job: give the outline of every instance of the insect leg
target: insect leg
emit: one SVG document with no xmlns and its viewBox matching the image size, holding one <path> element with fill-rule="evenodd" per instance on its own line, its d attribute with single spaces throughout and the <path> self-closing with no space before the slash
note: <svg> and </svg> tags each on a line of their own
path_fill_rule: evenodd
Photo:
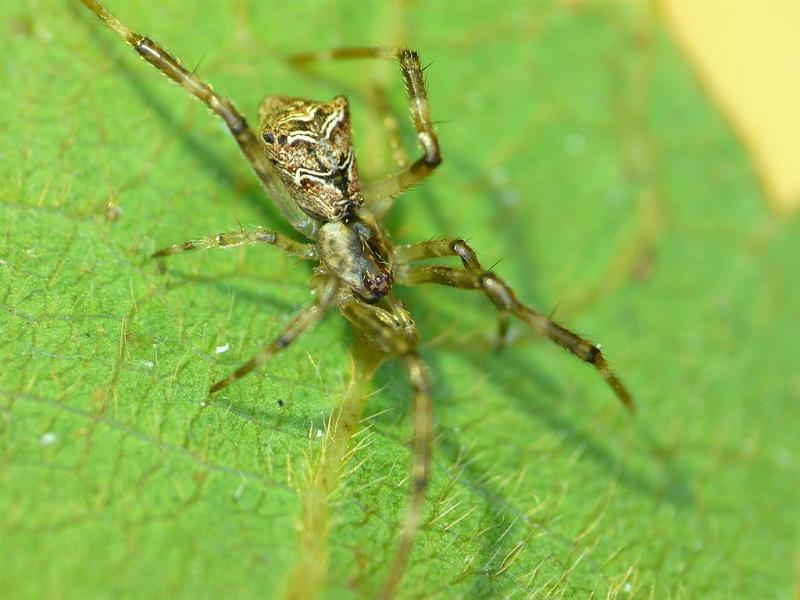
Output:
<svg viewBox="0 0 800 600">
<path fill-rule="evenodd" d="M 430 391 L 430 382 L 427 367 L 416 351 L 417 333 L 403 315 L 396 315 L 373 305 L 352 299 L 339 304 L 342 314 L 369 339 L 388 353 L 398 358 L 405 366 L 410 383 L 414 391 L 413 405 L 413 426 L 414 430 L 410 496 L 402 524 L 399 543 L 381 592 L 382 599 L 392 597 L 404 573 L 413 544 L 421 522 L 423 506 L 430 477 L 432 450 L 433 424 L 433 412 Z"/>
<path fill-rule="evenodd" d="M 409 158 L 401 143 L 398 121 L 389 104 L 385 84 L 374 81 L 369 89 L 368 104 L 381 120 L 388 136 L 391 158 L 399 168 L 406 168 L 409 163 Z M 350 48 L 291 55 L 288 59 L 289 63 L 301 69 L 311 64 L 327 60 L 362 58 L 376 58 L 395 59 L 395 51 L 376 48 Z"/>
<path fill-rule="evenodd" d="M 395 282 L 402 285 L 416 285 L 424 283 L 434 283 L 458 288 L 482 291 L 500 311 L 514 315 L 542 335 L 594 367 L 629 411 L 634 412 L 633 399 L 604 357 L 599 347 L 571 331 L 556 323 L 546 316 L 522 304 L 516 297 L 513 291 L 502 279 L 491 273 L 483 270 L 474 251 L 462 240 L 440 240 L 396 248 L 396 254 L 399 266 L 395 274 Z M 412 268 L 402 264 L 415 260 L 444 256 L 460 256 L 464 269 L 437 265 Z"/>
<path fill-rule="evenodd" d="M 324 282 L 317 292 L 315 301 L 307 306 L 288 323 L 274 341 L 263 349 L 250 360 L 230 375 L 214 384 L 210 389 L 210 393 L 212 394 L 240 379 L 255 369 L 262 365 L 276 354 L 290 345 L 298 336 L 321 320 L 324 315 L 336 299 L 338 287 L 338 279 L 330 278 Z"/>
<path fill-rule="evenodd" d="M 426 241 L 414 244 L 395 247 L 395 258 L 398 264 L 403 265 L 418 260 L 441 257 L 456 256 L 460 258 L 465 269 L 475 272 L 483 272 L 482 268 L 475 252 L 461 239 L 443 239 Z M 496 351 L 500 352 L 504 347 L 507 339 L 509 322 L 508 312 L 499 309 L 498 316 L 498 331 L 495 346 Z"/>
<path fill-rule="evenodd" d="M 173 81 L 179 84 L 190 94 L 205 104 L 224 121 L 230 133 L 236 141 L 242 153 L 261 182 L 271 193 L 276 194 L 280 188 L 273 175 L 272 168 L 256 137 L 243 116 L 230 100 L 216 93 L 211 86 L 180 64 L 179 60 L 171 55 L 155 41 L 131 30 L 108 11 L 99 0 L 81 0 L 83 4 L 115 32 L 145 60 Z M 293 215 L 282 209 L 283 214 L 289 219 L 293 226 L 303 233 L 308 235 L 312 226 L 302 221 L 302 217 Z"/>
<path fill-rule="evenodd" d="M 242 230 L 222 233 L 209 237 L 177 244 L 161 249 L 153 254 L 152 258 L 159 258 L 191 250 L 213 248 L 232 248 L 244 245 L 262 243 L 274 246 L 287 253 L 305 260 L 316 260 L 317 254 L 315 245 L 298 242 L 284 235 L 258 227 L 255 231 L 246 231 Z"/>
<path fill-rule="evenodd" d="M 377 82 L 374 83 L 370 92 L 370 97 L 373 108 L 380 118 L 387 133 L 392 159 L 397 166 L 402 169 L 407 167 L 409 163 L 409 157 L 402 145 L 400 134 L 399 123 L 389 104 L 385 87 Z"/>
<path fill-rule="evenodd" d="M 393 175 L 380 181 L 365 183 L 365 201 L 371 212 L 379 217 L 391 208 L 396 197 L 431 174 L 442 161 L 439 141 L 432 122 L 429 103 L 418 52 L 407 48 L 392 49 L 368 48 L 342 48 L 314 53 L 297 54 L 289 58 L 293 63 L 300 66 L 316 61 L 330 59 L 393 58 L 398 61 L 410 108 L 411 116 L 423 154 L 414 162 Z"/>
</svg>

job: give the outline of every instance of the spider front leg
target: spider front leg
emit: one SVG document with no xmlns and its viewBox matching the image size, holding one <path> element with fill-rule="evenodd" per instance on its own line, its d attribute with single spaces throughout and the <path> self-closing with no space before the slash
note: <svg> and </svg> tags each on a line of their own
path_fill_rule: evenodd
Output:
<svg viewBox="0 0 800 600">
<path fill-rule="evenodd" d="M 474 251 L 462 239 L 433 241 L 396 248 L 396 259 L 400 265 L 395 273 L 395 281 L 400 284 L 413 285 L 424 283 L 434 283 L 458 288 L 482 291 L 500 311 L 514 315 L 538 332 L 584 361 L 594 366 L 628 410 L 633 412 L 635 407 L 630 394 L 608 364 L 599 347 L 553 321 L 546 316 L 520 303 L 511 288 L 500 278 L 482 268 Z M 462 261 L 463 269 L 435 265 L 413 268 L 403 264 L 414 260 L 457 255 Z"/>
<path fill-rule="evenodd" d="M 331 278 L 311 283 L 316 290 L 316 297 L 314 302 L 301 310 L 283 329 L 274 341 L 263 349 L 250 360 L 230 375 L 214 384 L 210 389 L 209 393 L 213 394 L 243 377 L 266 362 L 276 354 L 289 346 L 297 337 L 320 321 L 336 299 L 339 285 L 338 279 L 331 277 Z"/>
<path fill-rule="evenodd" d="M 420 182 L 432 173 L 442 161 L 438 137 L 433 126 L 428 98 L 418 53 L 408 48 L 391 49 L 381 48 L 341 48 L 322 52 L 298 54 L 289 59 L 296 65 L 303 65 L 320 60 L 369 58 L 396 59 L 399 64 L 410 107 L 412 121 L 416 130 L 418 141 L 423 151 L 423 155 L 410 165 L 385 180 L 365 184 L 364 196 L 366 204 L 372 213 L 379 217 L 389 210 L 397 197 L 405 190 Z"/>
<path fill-rule="evenodd" d="M 314 245 L 301 243 L 281 234 L 259 227 L 253 231 L 237 231 L 221 233 L 210 237 L 176 244 L 162 249 L 152 254 L 152 258 L 159 258 L 191 250 L 214 248 L 231 248 L 244 245 L 261 243 L 274 246 L 291 255 L 306 260 L 317 260 L 317 253 Z"/>
<path fill-rule="evenodd" d="M 382 599 L 392 597 L 403 575 L 420 524 L 431 468 L 433 425 L 433 412 L 430 391 L 430 382 L 427 367 L 416 351 L 418 335 L 409 315 L 402 308 L 399 313 L 396 305 L 391 312 L 351 297 L 340 303 L 339 308 L 343 315 L 370 340 L 387 353 L 401 360 L 406 369 L 410 383 L 414 391 L 413 408 L 413 427 L 414 431 L 410 497 L 403 521 L 399 543 L 381 592 Z"/>
</svg>

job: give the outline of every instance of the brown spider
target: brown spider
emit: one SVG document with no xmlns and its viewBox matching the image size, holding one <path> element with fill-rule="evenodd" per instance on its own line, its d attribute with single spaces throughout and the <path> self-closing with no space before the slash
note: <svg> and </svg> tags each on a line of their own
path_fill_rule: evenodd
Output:
<svg viewBox="0 0 800 600">
<path fill-rule="evenodd" d="M 519 302 L 507 283 L 480 265 L 475 252 L 461 239 L 446 239 L 399 246 L 393 245 L 380 220 L 400 194 L 430 175 L 441 162 L 439 143 L 432 121 L 418 54 L 411 49 L 347 48 L 293 56 L 296 65 L 323 59 L 386 58 L 398 60 L 423 156 L 385 180 L 362 186 L 351 141 L 349 105 L 344 95 L 327 102 L 281 96 L 268 96 L 259 107 L 260 126 L 256 135 L 236 108 L 152 40 L 128 29 L 96 0 L 80 0 L 133 48 L 141 57 L 201 101 L 223 119 L 255 174 L 294 228 L 313 242 L 302 243 L 270 230 L 225 232 L 203 240 L 174 245 L 154 253 L 155 258 L 202 248 L 226 248 L 259 243 L 270 244 L 296 257 L 317 263 L 310 284 L 315 300 L 299 312 L 272 343 L 233 373 L 211 386 L 210 394 L 218 391 L 253 371 L 290 344 L 334 307 L 365 337 L 404 363 L 413 391 L 413 457 L 410 495 L 397 549 L 380 595 L 391 597 L 402 577 L 419 525 L 430 473 L 433 420 L 428 369 L 417 352 L 418 335 L 412 316 L 392 293 L 392 284 L 409 285 L 430 283 L 483 292 L 499 311 L 501 341 L 507 329 L 509 315 L 515 316 L 544 336 L 595 367 L 628 409 L 633 410 L 632 398 L 596 346 Z M 460 258 L 464 268 L 444 266 L 412 266 L 417 260 L 453 256 Z"/>
</svg>

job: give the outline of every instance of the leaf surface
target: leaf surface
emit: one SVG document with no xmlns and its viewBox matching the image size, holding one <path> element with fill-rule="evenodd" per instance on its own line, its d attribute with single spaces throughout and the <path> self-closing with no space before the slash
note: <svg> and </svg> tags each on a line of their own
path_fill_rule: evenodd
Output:
<svg viewBox="0 0 800 600">
<path fill-rule="evenodd" d="M 267 94 L 352 98 L 361 172 L 375 178 L 391 169 L 385 133 L 369 102 L 373 81 L 385 82 L 395 115 L 406 113 L 395 65 L 358 62 L 321 66 L 311 77 L 292 70 L 281 59 L 289 53 L 340 46 L 407 44 L 421 51 L 446 162 L 433 179 L 406 194 L 388 218 L 394 239 L 403 243 L 440 236 L 464 237 L 530 303 L 599 342 L 635 395 L 640 414 L 630 420 L 594 372 L 515 324 L 511 348 L 492 354 L 493 309 L 478 296 L 434 287 L 398 291 L 416 316 L 435 383 L 437 433 L 433 482 L 423 527 L 401 590 L 404 597 L 790 597 L 797 546 L 800 298 L 798 221 L 770 216 L 746 156 L 651 13 L 636 5 L 445 3 L 188 3 L 116 0 L 108 6 L 121 20 L 162 43 L 238 104 L 254 123 L 257 104 Z M 208 401 L 207 386 L 257 352 L 308 299 L 309 268 L 265 247 L 174 256 L 161 272 L 147 256 L 165 245 L 258 223 L 289 233 L 217 119 L 146 65 L 77 3 L 40 3 L 32 10 L 6 3 L 0 9 L 6 35 L 0 125 L 0 550 L 0 588 L 17 597 L 154 597 L 256 597 L 290 593 L 316 535 L 321 553 L 313 589 L 330 598 L 370 596 L 381 583 L 406 497 L 410 393 L 402 370 L 390 364 L 378 371 L 361 430 L 322 497 L 325 518 L 310 529 L 307 516 L 334 409 L 348 396 L 351 335 L 335 314 L 267 367 Z M 403 119 L 404 145 L 416 154 L 413 131 Z M 108 202 L 122 210 L 109 220 Z"/>
</svg>

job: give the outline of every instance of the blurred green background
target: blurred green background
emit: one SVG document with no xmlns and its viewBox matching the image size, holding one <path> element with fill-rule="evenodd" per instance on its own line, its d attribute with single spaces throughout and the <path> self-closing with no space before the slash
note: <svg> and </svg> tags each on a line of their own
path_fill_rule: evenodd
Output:
<svg viewBox="0 0 800 600">
<path fill-rule="evenodd" d="M 386 84 L 409 151 L 417 153 L 395 65 L 358 62 L 319 66 L 312 77 L 289 69 L 281 58 L 289 53 L 340 46 L 409 44 L 422 54 L 445 160 L 435 177 L 407 194 L 388 217 L 393 237 L 401 243 L 441 236 L 464 236 L 529 303 L 599 342 L 636 397 L 640 413 L 631 420 L 595 372 L 515 324 L 507 353 L 491 353 L 494 310 L 479 296 L 434 287 L 397 290 L 416 316 L 434 381 L 437 425 L 433 482 L 423 527 L 401 590 L 401 597 L 612 598 L 789 598 L 796 594 L 800 400 L 799 218 L 771 216 L 746 155 L 665 33 L 651 4 L 541 3 L 213 2 L 109 0 L 109 8 L 130 26 L 162 43 L 234 101 L 252 120 L 263 95 L 280 93 L 325 99 L 342 92 L 352 99 L 361 175 L 377 177 L 391 169 L 385 133 L 368 100 L 375 81 Z M 3 39 L 0 126 L 0 589 L 5 597 L 281 597 L 290 591 L 293 569 L 304 562 L 301 535 L 315 535 L 328 557 L 316 593 L 325 598 L 367 598 L 378 588 L 391 554 L 408 482 L 409 392 L 403 371 L 390 364 L 379 371 L 364 423 L 319 531 L 299 531 L 310 473 L 318 466 L 328 418 L 349 387 L 350 331 L 335 313 L 265 369 L 207 401 L 207 386 L 255 353 L 308 299 L 309 268 L 267 247 L 176 256 L 161 273 L 148 255 L 166 245 L 255 223 L 289 232 L 218 121 L 138 58 L 75 1 L 32 1 L 0 5 Z"/>
</svg>

